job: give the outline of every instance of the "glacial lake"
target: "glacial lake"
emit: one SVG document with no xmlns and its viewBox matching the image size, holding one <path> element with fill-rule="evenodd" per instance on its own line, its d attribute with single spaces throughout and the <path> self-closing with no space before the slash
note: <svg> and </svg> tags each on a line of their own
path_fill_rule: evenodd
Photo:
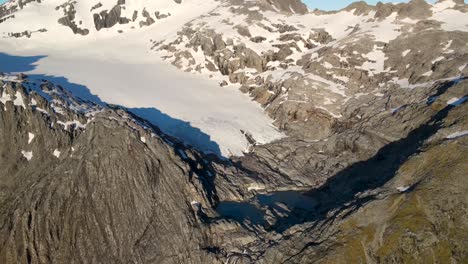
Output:
<svg viewBox="0 0 468 264">
<path fill-rule="evenodd" d="M 249 221 L 253 224 L 260 225 L 266 225 L 265 216 L 268 210 L 272 210 L 277 212 L 286 214 L 290 211 L 294 210 L 313 211 L 317 205 L 317 201 L 300 191 L 282 191 L 280 192 L 276 192 L 264 194 L 259 194 L 247 201 L 240 202 L 226 201 L 219 203 L 216 209 L 223 218 L 231 219 L 241 223 L 245 221 Z"/>
</svg>

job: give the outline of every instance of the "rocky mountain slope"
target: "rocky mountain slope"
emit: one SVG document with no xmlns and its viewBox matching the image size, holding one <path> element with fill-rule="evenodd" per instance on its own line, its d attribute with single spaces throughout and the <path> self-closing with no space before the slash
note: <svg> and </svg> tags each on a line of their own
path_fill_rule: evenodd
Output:
<svg viewBox="0 0 468 264">
<path fill-rule="evenodd" d="M 135 118 L 123 109 L 104 107 L 84 102 L 68 93 L 60 87 L 46 81 L 33 81 L 21 76 L 10 76 L 2 82 L 1 134 L 1 223 L 2 229 L 0 257 L 2 263 L 93 262 L 161 262 L 170 261 L 197 263 L 211 261 L 215 258 L 201 249 L 209 240 L 199 220 L 205 216 L 198 211 L 201 206 L 210 207 L 215 203 L 215 195 L 208 191 L 212 187 L 208 181 L 214 172 L 204 160 L 196 158 L 179 143 Z M 160 247 L 160 241 L 166 241 L 164 247 Z"/>
<path fill-rule="evenodd" d="M 0 77 L 0 263 L 396 263 L 464 263 L 468 261 L 468 202 L 467 198 L 468 82 L 467 77 L 468 41 L 467 5 L 460 1 L 444 0 L 431 5 L 421 0 L 413 0 L 406 4 L 379 4 L 373 7 L 359 1 L 337 12 L 310 11 L 299 1 L 241 1 L 235 0 L 205 1 L 196 14 L 189 12 L 197 1 L 129 1 L 106 1 L 11 1 L 0 8 L 0 30 L 4 47 L 15 43 L 28 44 L 29 52 L 64 33 L 60 46 L 67 47 L 67 42 L 108 44 L 119 37 L 123 42 L 142 35 L 146 45 L 121 47 L 144 48 L 149 60 L 162 56 L 168 66 L 194 74 L 222 86 L 237 87 L 261 105 L 286 137 L 261 145 L 246 131 L 245 136 L 251 146 L 243 155 L 226 158 L 201 152 L 182 139 L 161 131 L 157 122 L 150 122 L 125 107 L 81 97 L 71 89 L 48 80 L 16 73 L 4 73 Z M 33 27 L 29 19 L 39 13 L 44 16 Z M 184 23 L 169 26 L 182 18 Z M 161 26 L 171 28 L 161 34 Z"/>
<path fill-rule="evenodd" d="M 362 3 L 356 3 L 339 12 L 322 14 L 318 11 L 303 15 L 289 15 L 258 9 L 256 2 L 236 5 L 230 2 L 214 10 L 208 15 L 193 21 L 182 29 L 175 40 L 155 41 L 154 49 L 167 52 L 166 59 L 183 70 L 212 74 L 218 72 L 229 77 L 230 82 L 242 84 L 241 89 L 263 105 L 277 126 L 293 135 L 301 134 L 313 139 L 320 139 L 327 136 L 333 123 L 338 119 L 348 120 L 353 115 L 348 111 L 355 105 L 362 105 L 364 100 L 378 99 L 396 90 L 425 86 L 436 80 L 455 77 L 466 74 L 467 51 L 466 42 L 468 26 L 455 20 L 466 20 L 466 4 L 444 1 L 432 6 L 422 0 L 394 6 L 388 4 L 372 7 Z M 388 107 L 397 107 L 409 103 L 402 101 Z"/>
</svg>

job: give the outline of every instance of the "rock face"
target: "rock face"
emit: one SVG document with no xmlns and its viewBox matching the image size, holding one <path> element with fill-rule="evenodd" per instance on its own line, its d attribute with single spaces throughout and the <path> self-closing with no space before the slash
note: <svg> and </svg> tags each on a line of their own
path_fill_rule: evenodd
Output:
<svg viewBox="0 0 468 264">
<path fill-rule="evenodd" d="M 0 128 L 1 199 L 3 207 L 0 215 L 2 247 L 0 258 L 3 262 L 27 262 L 34 263 L 67 262 L 204 263 L 220 263 L 240 261 L 247 263 L 276 263 L 345 262 L 349 260 L 377 262 L 382 261 L 424 262 L 445 261 L 463 263 L 467 253 L 463 246 L 467 238 L 465 186 L 467 117 L 466 100 L 467 80 L 442 82 L 419 92 L 429 100 L 420 100 L 401 109 L 385 112 L 349 123 L 346 129 L 335 127 L 333 136 L 321 141 L 307 142 L 293 137 L 268 145 L 254 147 L 252 154 L 227 162 L 214 159 L 187 148 L 129 114 L 123 109 L 87 104 L 55 85 L 19 76 L 4 78 L 1 91 Z M 274 193 L 284 188 L 299 191 L 286 193 Z M 300 196 L 300 205 L 289 199 Z M 369 108 L 379 108 L 379 101 Z M 258 194 L 259 189 L 270 194 Z"/>
<path fill-rule="evenodd" d="M 261 146 L 246 131 L 242 131 L 251 145 L 245 156 L 222 159 L 201 153 L 161 132 L 156 126 L 134 116 L 124 108 L 84 101 L 70 93 L 67 87 L 23 75 L 0 74 L 0 246 L 0 263 L 386 263 L 466 263 L 468 259 L 468 205 L 467 194 L 468 92 L 468 27 L 448 17 L 466 17 L 467 5 L 460 1 L 439 1 L 435 6 L 416 0 L 403 4 L 379 4 L 374 7 L 359 1 L 338 12 L 308 11 L 300 1 L 229 1 L 221 1 L 214 10 L 183 25 L 172 37 L 154 38 L 150 41 L 152 52 L 184 71 L 215 76 L 221 86 L 236 84 L 259 103 L 289 137 Z M 128 9 L 127 0 L 114 3 L 92 4 L 89 9 L 98 22 L 88 33 L 130 27 L 153 27 L 171 13 L 166 10 Z M 69 5 L 62 24 L 73 28 L 81 17 Z M 13 3 L 0 11 L 0 19 L 6 19 L 22 8 Z M 170 3 L 184 6 L 184 0 Z"/>
<path fill-rule="evenodd" d="M 73 3 L 68 2 L 58 7 L 59 9 L 63 9 L 64 15 L 65 16 L 58 19 L 58 23 L 65 26 L 70 28 L 73 32 L 75 34 L 85 35 L 89 34 L 89 30 L 80 28 L 76 23 L 75 19 L 76 11 L 75 11 Z"/>
<path fill-rule="evenodd" d="M 267 0 L 267 2 L 276 8 L 284 12 L 291 12 L 300 14 L 304 14 L 308 12 L 308 9 L 306 5 L 299 0 L 288 0 L 284 1 L 280 0 Z"/>
<path fill-rule="evenodd" d="M 166 143 L 165 139 L 148 129 L 124 111 L 88 105 L 76 113 L 65 106 L 74 98 L 64 97 L 64 104 L 59 108 L 60 97 L 56 97 L 52 104 L 38 94 L 57 94 L 61 89 L 49 83 L 33 83 L 26 79 L 21 82 L 2 82 L 2 106 L 0 112 L 1 199 L 2 209 L 0 218 L 2 247 L 0 257 L 1 263 L 99 262 L 104 263 L 127 262 L 151 262 L 164 263 L 187 262 L 216 262 L 216 257 L 200 249 L 205 243 L 198 207 L 214 197 L 201 197 L 196 189 L 203 185 L 187 163 Z M 34 92 L 27 92 L 34 86 Z"/>
<path fill-rule="evenodd" d="M 374 7 L 362 2 L 356 3 L 338 12 L 320 14 L 312 13 L 294 16 L 264 17 L 262 9 L 254 2 L 242 5 L 234 1 L 227 1 L 208 15 L 192 21 L 179 31 L 175 39 L 153 40 L 153 49 L 162 53 L 165 59 L 184 71 L 206 74 L 221 73 L 229 82 L 241 84 L 241 91 L 247 93 L 264 107 L 267 113 L 275 120 L 275 124 L 290 135 L 315 140 L 326 138 L 341 120 L 349 120 L 350 109 L 367 102 L 372 97 L 385 100 L 385 95 L 395 95 L 395 89 L 425 86 L 430 82 L 462 75 L 466 72 L 467 51 L 463 43 L 468 38 L 466 26 L 448 29 L 448 25 L 453 22 L 440 20 L 443 13 L 452 10 L 460 16 L 464 15 L 466 5 L 453 4 L 451 8 L 442 3 L 432 6 L 423 1 L 414 1 L 404 4 L 379 4 Z M 343 25 L 338 22 L 341 18 L 351 19 L 350 25 Z M 223 32 L 210 25 L 220 25 L 231 29 Z M 238 20 L 235 15 L 248 16 L 246 20 Z M 324 24 L 316 21 L 338 21 Z"/>
<path fill-rule="evenodd" d="M 121 18 L 121 8 L 119 5 L 115 5 L 110 11 L 104 10 L 100 12 L 102 13 L 95 14 L 93 15 L 94 21 L 95 26 L 98 31 L 102 29 L 103 28 L 110 28 L 117 24 L 118 23 L 124 24 L 129 22 L 129 18 Z"/>
</svg>

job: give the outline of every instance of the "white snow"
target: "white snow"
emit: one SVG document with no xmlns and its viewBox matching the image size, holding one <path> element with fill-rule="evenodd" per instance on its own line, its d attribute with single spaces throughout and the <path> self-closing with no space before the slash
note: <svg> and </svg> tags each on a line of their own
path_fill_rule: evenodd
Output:
<svg viewBox="0 0 468 264">
<path fill-rule="evenodd" d="M 435 59 L 431 62 L 433 64 L 439 61 L 441 61 L 445 59 L 445 57 L 443 56 L 441 56 Z"/>
<path fill-rule="evenodd" d="M 61 152 L 59 150 L 55 149 L 53 153 L 53 154 L 56 158 L 60 158 Z"/>
<path fill-rule="evenodd" d="M 324 67 L 328 69 L 334 68 L 333 67 L 333 65 L 328 62 L 325 61 L 323 64 Z"/>
<path fill-rule="evenodd" d="M 29 161 L 31 160 L 33 156 L 33 152 L 31 151 L 23 151 L 25 150 L 21 151 L 21 152 L 23 156 L 24 157 Z"/>
<path fill-rule="evenodd" d="M 448 50 L 451 46 L 453 42 L 453 40 L 449 40 L 446 45 L 445 45 L 443 49 L 444 51 Z"/>
<path fill-rule="evenodd" d="M 272 125 L 273 121 L 264 112 L 259 104 L 252 102 L 250 98 L 235 87 L 219 87 L 218 83 L 205 77 L 179 71 L 159 58 L 160 54 L 150 52 L 149 39 L 165 38 L 176 34 L 178 28 L 187 21 L 211 9 L 217 4 L 211 1 L 205 2 L 193 1 L 184 1 L 183 13 L 178 17 L 171 11 L 172 17 L 158 21 L 152 26 L 118 35 L 96 36 L 92 34 L 86 37 L 76 36 L 69 32 L 62 32 L 63 26 L 48 28 L 49 32 L 42 35 L 38 34 L 29 39 L 0 39 L 0 51 L 13 53 L 20 56 L 48 55 L 36 63 L 37 67 L 28 73 L 52 76 L 63 76 L 71 83 L 83 85 L 105 102 L 124 106 L 130 108 L 146 109 L 144 118 L 159 117 L 166 115 L 179 122 L 164 119 L 160 123 L 154 122 L 165 132 L 180 138 L 187 143 L 207 152 L 221 152 L 224 156 L 233 155 L 241 155 L 249 143 L 240 130 L 248 131 L 260 143 L 267 143 L 285 136 Z M 29 24 L 33 21 L 43 21 L 41 17 L 29 13 L 28 21 L 19 18 L 27 15 L 20 15 L 16 18 L 14 27 L 20 27 L 18 23 Z M 12 23 L 1 23 L 0 31 L 7 29 L 12 32 Z M 219 150 L 215 149 L 213 144 L 205 144 L 207 140 L 219 145 Z M 185 122 L 194 129 L 186 129 L 181 122 Z M 86 93 L 78 93 L 79 97 L 91 97 Z M 72 123 L 60 122 L 66 129 Z M 21 13 L 32 10 L 28 5 Z M 53 25 L 58 24 L 55 18 L 49 22 Z M 60 107 L 54 105 L 54 110 L 60 113 Z M 200 137 L 205 137 L 204 141 L 200 141 Z M 51 39 L 52 30 L 54 35 Z"/>
<path fill-rule="evenodd" d="M 455 98 L 455 97 L 447 101 L 447 104 L 450 105 L 458 101 L 459 99 L 460 98 Z"/>
<path fill-rule="evenodd" d="M 266 188 L 256 183 L 253 183 L 249 185 L 247 189 L 248 189 L 248 191 L 256 190 L 255 191 L 263 190 Z"/>
<path fill-rule="evenodd" d="M 467 32 L 468 30 L 467 14 L 457 10 L 449 9 L 454 6 L 454 2 L 450 1 L 445 1 L 438 3 L 433 6 L 433 14 L 432 19 L 437 21 L 442 22 L 441 28 L 446 31 L 463 31 Z"/>
<path fill-rule="evenodd" d="M 390 82 L 394 83 L 397 85 L 398 85 L 403 88 L 412 89 L 419 87 L 425 86 L 429 84 L 430 83 L 423 83 L 411 84 L 409 83 L 409 79 L 399 79 L 398 77 L 394 77 Z"/>
<path fill-rule="evenodd" d="M 325 89 L 326 89 L 333 93 L 338 94 L 344 97 L 346 97 L 346 87 L 342 85 L 328 80 L 319 76 L 312 74 L 307 74 L 306 77 L 313 83 L 319 84 L 324 87 L 321 87 Z"/>
<path fill-rule="evenodd" d="M 458 68 L 461 73 L 465 68 L 466 68 L 467 64 L 465 64 L 463 65 Z"/>
<path fill-rule="evenodd" d="M 35 137 L 36 136 L 32 133 L 28 133 L 28 144 L 32 144 L 31 143 Z"/>
<path fill-rule="evenodd" d="M 348 78 L 350 77 L 344 76 L 333 75 L 333 78 L 340 80 L 346 83 L 349 82 L 350 79 Z"/>
<path fill-rule="evenodd" d="M 145 9 L 152 15 L 153 19 L 157 20 L 155 24 L 168 30 L 172 30 L 189 21 L 212 9 L 216 6 L 216 1 L 183 0 L 183 4 L 178 4 L 171 0 L 162 1 L 142 0 L 127 1 L 121 15 L 131 18 L 134 10 L 140 11 L 138 17 L 136 24 L 143 19 L 141 13 Z M 32 2 L 27 4 L 20 12 L 15 13 L 15 19 L 9 19 L 3 22 L 2 26 L 9 29 L 5 32 L 22 32 L 27 29 L 34 30 L 45 28 L 50 32 L 54 32 L 58 33 L 56 41 L 61 41 L 65 39 L 78 39 L 82 36 L 74 36 L 69 28 L 60 25 L 57 20 L 64 15 L 62 10 L 55 10 L 55 7 L 61 5 L 65 1 L 57 0 L 50 0 L 40 3 Z M 132 24 L 117 25 L 110 29 L 106 29 L 96 32 L 94 28 L 93 14 L 105 10 L 110 10 L 117 2 L 109 0 L 101 0 L 103 7 L 90 12 L 91 7 L 95 5 L 97 1 L 91 0 L 80 0 L 75 3 L 76 16 L 75 21 L 82 21 L 79 27 L 90 29 L 89 36 L 99 38 L 105 38 L 116 34 L 117 30 L 130 31 L 146 31 L 147 27 L 140 29 L 138 25 Z M 158 21 L 153 14 L 158 11 L 162 14 L 172 13 L 169 17 Z M 45 42 L 48 42 L 43 36 L 48 34 L 41 34 L 32 34 L 32 38 L 38 38 Z M 135 25 L 135 29 L 130 28 Z"/>
<path fill-rule="evenodd" d="M 16 97 L 14 101 L 13 102 L 15 106 L 21 106 L 22 108 L 26 108 L 25 107 L 24 101 L 22 95 L 19 91 L 16 91 L 15 96 Z"/>
<path fill-rule="evenodd" d="M 468 100 L 468 97 L 464 96 L 466 97 L 459 98 L 455 98 L 457 97 L 452 98 L 449 100 L 447 102 L 448 105 L 457 106 L 461 105 L 463 103 L 467 100 Z"/>
<path fill-rule="evenodd" d="M 454 1 L 450 0 L 446 0 L 444 1 L 439 1 L 435 4 L 433 5 L 432 10 L 434 12 L 440 12 L 450 8 L 452 8 L 454 7 L 456 3 Z"/>
<path fill-rule="evenodd" d="M 87 125 L 83 125 L 80 121 L 76 120 L 72 120 L 74 121 L 67 121 L 65 122 L 61 121 L 57 121 L 57 124 L 62 125 L 66 131 L 69 127 L 73 126 L 75 128 L 85 128 L 86 126 Z"/>
<path fill-rule="evenodd" d="M 233 15 L 226 3 L 219 1 L 184 0 L 182 4 L 177 4 L 173 1 L 158 1 L 142 0 L 128 1 L 122 15 L 129 17 L 134 10 L 142 11 L 144 6 L 152 15 L 156 10 L 166 15 L 169 11 L 172 15 L 148 27 L 131 29 L 136 24 L 118 25 L 110 29 L 94 30 L 93 18 L 89 10 L 97 1 L 87 0 L 76 1 L 76 21 L 82 21 L 80 27 L 91 29 L 88 36 L 73 35 L 70 29 L 57 23 L 63 12 L 54 8 L 64 1 L 50 0 L 41 3 L 31 2 L 15 14 L 16 18 L 7 20 L 0 24 L 0 34 L 7 32 L 21 32 L 27 29 L 47 28 L 48 32 L 33 34 L 31 38 L 0 38 L 0 51 L 24 56 L 41 55 L 48 56 L 34 63 L 35 69 L 27 73 L 67 78 L 68 82 L 85 86 L 91 92 L 82 91 L 76 95 L 89 99 L 94 94 L 104 102 L 121 105 L 131 109 L 139 109 L 148 120 L 160 126 L 162 130 L 204 151 L 216 151 L 207 142 L 216 142 L 222 155 L 242 155 L 242 151 L 248 146 L 248 142 L 240 130 L 248 131 L 260 143 L 267 143 L 285 136 L 277 130 L 258 104 L 251 102 L 249 97 L 241 93 L 234 85 L 219 88 L 219 75 L 210 80 L 205 69 L 196 75 L 179 71 L 160 58 L 161 53 L 152 52 L 150 40 L 170 42 L 178 38 L 177 33 L 187 21 L 196 25 L 196 31 L 215 27 L 226 38 L 232 38 L 235 43 L 243 42 L 258 53 L 272 49 L 271 43 L 277 41 L 280 33 L 271 33 L 256 24 L 248 24 L 247 16 Z M 327 14 L 285 15 L 268 11 L 263 13 L 267 25 L 276 23 L 294 25 L 303 38 L 307 39 L 312 30 L 324 29 L 336 40 L 326 45 L 339 46 L 342 40 L 364 34 L 377 41 L 388 42 L 402 34 L 404 25 L 417 23 L 410 19 L 398 20 L 396 12 L 382 21 L 374 19 L 375 12 L 356 17 L 352 10 Z M 441 21 L 443 29 L 468 31 L 465 13 L 450 9 L 455 4 L 451 1 L 443 1 L 433 6 L 433 19 Z M 360 67 L 369 71 L 371 75 L 388 71 L 383 67 L 386 57 L 381 47 L 375 46 L 371 53 L 362 55 L 368 60 Z M 331 92 L 346 97 L 346 87 L 313 75 L 306 75 L 312 82 Z M 302 67 L 294 66 L 287 69 L 263 73 L 278 81 L 291 77 L 296 72 L 304 74 Z M 233 27 L 239 24 L 248 27 L 253 36 L 262 36 L 268 39 L 261 43 L 254 43 L 239 35 Z M 204 64 L 206 60 L 203 52 L 192 52 L 196 65 Z M 307 53 L 314 54 L 325 45 L 301 54 L 295 50 L 290 57 L 296 60 Z M 102 1 L 104 6 L 94 11 L 109 10 L 116 2 Z M 393 79 L 394 83 L 412 89 L 407 80 Z M 4 92 L 0 98 L 3 104 L 13 98 Z M 333 76 L 342 83 L 349 80 L 343 76 Z M 359 25 L 359 30 L 354 34 L 348 27 Z M 60 122 L 66 129 L 74 121 Z M 61 113 L 61 107 L 53 105 L 54 111 Z M 305 51 L 303 42 L 298 42 L 299 47 Z M 123 30 L 125 34 L 116 34 L 116 30 Z M 407 50 L 402 53 L 403 58 L 411 51 Z M 349 58 L 339 56 L 340 61 L 345 61 Z M 206 15 L 211 11 L 220 15 Z M 333 65 L 325 63 L 324 67 L 329 68 Z M 433 73 L 427 71 L 426 77 Z M 184 42 L 177 48 L 183 48 Z M 184 67 L 189 62 L 183 61 Z"/>
<path fill-rule="evenodd" d="M 397 187 L 397 190 L 401 192 L 405 192 L 411 187 L 409 186 L 403 186 L 401 187 Z"/>
<path fill-rule="evenodd" d="M 51 105 L 51 106 L 55 113 L 59 114 L 64 115 L 64 111 L 63 108 L 56 106 L 58 105 L 52 104 Z"/>
<path fill-rule="evenodd" d="M 372 51 L 367 54 L 364 54 L 363 57 L 369 59 L 363 63 L 362 66 L 356 67 L 357 68 L 369 71 L 369 75 L 372 76 L 377 73 L 380 73 L 385 71 L 384 66 L 385 60 L 387 59 L 384 52 L 383 53 L 382 48 L 380 48 L 376 45 L 375 45 Z"/>
<path fill-rule="evenodd" d="M 456 132 L 447 136 L 446 138 L 449 139 L 454 139 L 468 135 L 468 130 L 464 130 L 466 131 L 462 131 Z"/>
<path fill-rule="evenodd" d="M 146 138 L 144 137 L 140 137 L 140 140 L 144 143 L 146 143 Z"/>
<path fill-rule="evenodd" d="M 401 33 L 400 29 L 403 23 L 396 22 L 398 16 L 397 12 L 393 12 L 390 16 L 383 20 L 374 24 L 370 23 L 368 24 L 364 24 L 368 29 L 375 37 L 375 41 L 388 42 L 392 40 L 397 38 Z M 412 21 L 406 21 L 406 23 L 415 23 Z"/>
<path fill-rule="evenodd" d="M 18 82 L 17 76 L 13 75 L 0 75 L 0 80 L 8 82 Z"/>
<path fill-rule="evenodd" d="M 411 49 L 408 49 L 402 52 L 402 56 L 405 57 L 411 52 Z"/>
<path fill-rule="evenodd" d="M 341 114 L 337 114 L 332 112 L 328 109 L 324 107 L 320 106 L 315 106 L 315 108 L 323 110 L 330 114 L 332 117 L 337 118 L 338 118 L 338 119 L 342 117 L 342 115 Z"/>
<path fill-rule="evenodd" d="M 44 109 L 37 107 L 34 109 L 36 110 L 47 115 L 49 115 L 49 113 Z"/>
<path fill-rule="evenodd" d="M 7 102 L 12 100 L 11 96 L 7 93 L 6 94 L 6 90 L 3 90 L 3 92 L 0 98 L 0 102 L 5 105 L 6 103 Z"/>
<path fill-rule="evenodd" d="M 422 76 L 430 76 L 434 73 L 433 72 L 431 69 L 430 71 L 423 73 Z"/>
</svg>

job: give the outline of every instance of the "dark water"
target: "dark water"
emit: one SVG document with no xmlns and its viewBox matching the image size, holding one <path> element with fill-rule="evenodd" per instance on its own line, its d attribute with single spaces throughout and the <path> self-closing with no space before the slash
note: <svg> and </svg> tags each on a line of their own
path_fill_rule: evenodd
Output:
<svg viewBox="0 0 468 264">
<path fill-rule="evenodd" d="M 317 203 L 317 202 L 310 197 L 299 191 L 284 191 L 282 192 L 277 192 L 265 194 L 259 194 L 249 201 L 241 202 L 222 202 L 218 205 L 217 210 L 220 215 L 225 218 L 232 219 L 239 222 L 249 221 L 254 224 L 261 225 L 266 225 L 265 216 L 267 210 L 271 210 L 286 214 L 294 210 L 313 211 Z"/>
</svg>

